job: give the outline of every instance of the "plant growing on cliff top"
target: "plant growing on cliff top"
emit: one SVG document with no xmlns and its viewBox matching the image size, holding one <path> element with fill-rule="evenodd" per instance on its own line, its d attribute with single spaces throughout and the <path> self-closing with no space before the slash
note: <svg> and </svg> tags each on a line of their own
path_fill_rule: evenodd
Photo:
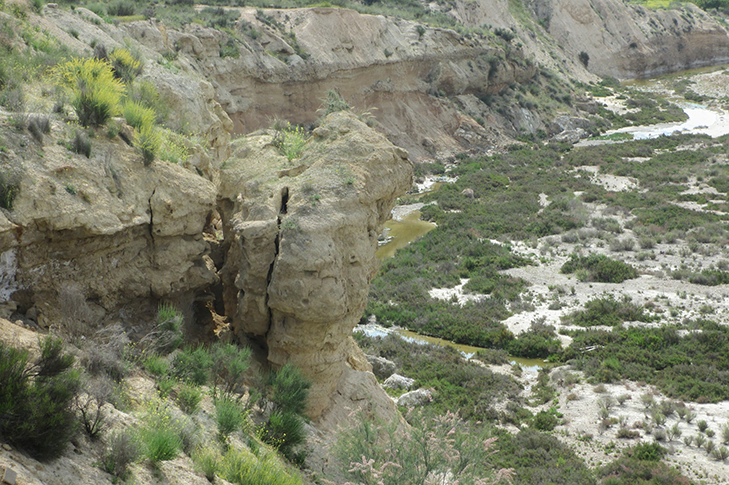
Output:
<svg viewBox="0 0 729 485">
<path fill-rule="evenodd" d="M 286 157 L 288 161 L 301 157 L 306 142 L 308 138 L 307 132 L 301 127 L 294 127 L 288 122 L 283 123 L 279 120 L 274 122 L 273 127 L 276 131 L 271 144 L 278 149 L 280 154 Z"/>
<path fill-rule="evenodd" d="M 83 126 L 100 126 L 107 122 L 110 118 L 118 113 L 120 100 L 125 90 L 123 83 L 114 77 L 111 65 L 106 61 L 92 58 L 88 59 L 75 58 L 54 68 L 53 74 L 56 84 L 69 93 L 72 105 Z"/>
<path fill-rule="evenodd" d="M 127 83 L 131 83 L 143 71 L 143 64 L 141 60 L 127 49 L 123 48 L 116 48 L 109 55 L 109 60 L 111 63 L 115 76 Z"/>
<path fill-rule="evenodd" d="M 158 129 L 152 125 L 143 125 L 135 134 L 133 142 L 134 146 L 139 149 L 142 155 L 145 166 L 148 166 L 153 162 L 156 157 L 162 142 L 161 136 Z"/>
</svg>

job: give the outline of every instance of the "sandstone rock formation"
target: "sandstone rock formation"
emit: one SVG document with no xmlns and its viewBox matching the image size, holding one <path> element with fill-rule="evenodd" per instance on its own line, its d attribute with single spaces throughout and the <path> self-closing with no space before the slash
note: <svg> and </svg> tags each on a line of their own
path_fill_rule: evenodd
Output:
<svg viewBox="0 0 729 485">
<path fill-rule="evenodd" d="M 366 305 L 369 283 L 377 268 L 375 253 L 378 235 L 395 202 L 412 184 L 412 166 L 405 151 L 393 145 L 350 113 L 334 113 L 308 139 L 302 158 L 289 162 L 272 143 L 273 137 L 267 134 L 251 137 L 236 151 L 221 176 L 219 200 L 226 238 L 227 258 L 222 273 L 225 309 L 235 332 L 255 337 L 267 347 L 269 361 L 276 367 L 292 361 L 314 380 L 307 413 L 313 418 L 320 417 L 328 408 L 335 390 L 342 395 L 342 376 L 371 369 L 364 356 L 351 339 L 351 331 L 358 322 Z M 370 380 L 370 387 L 377 386 L 372 373 L 365 377 L 349 376 L 348 381 L 360 379 Z"/>
<path fill-rule="evenodd" d="M 706 13 L 690 3 L 671 9 L 649 10 L 640 5 L 632 5 L 616 0 L 536 0 L 533 7 L 551 35 L 567 52 L 574 60 L 583 52 L 587 54 L 587 69 L 601 76 L 612 76 L 618 78 L 645 78 L 682 70 L 729 62 L 729 36 L 725 28 Z"/>
<path fill-rule="evenodd" d="M 206 179 L 172 164 L 160 163 L 144 168 L 140 155 L 118 138 L 114 141 L 95 140 L 91 159 L 70 153 L 66 148 L 55 144 L 27 151 L 22 146 L 35 143 L 18 135 L 0 157 L 0 169 L 8 181 L 16 182 L 20 189 L 12 210 L 0 212 L 0 280 L 2 284 L 0 303 L 4 315 L 9 316 L 14 310 L 32 316 L 42 328 L 63 319 L 64 313 L 77 310 L 60 304 L 58 296 L 72 288 L 90 308 L 89 324 L 100 321 L 106 314 L 123 310 L 131 317 L 142 300 L 154 306 L 159 299 L 192 296 L 216 281 L 215 269 L 206 254 L 208 249 L 201 233 L 215 202 L 215 186 Z M 21 155 L 17 149 L 24 150 L 24 162 L 18 163 Z"/>
</svg>

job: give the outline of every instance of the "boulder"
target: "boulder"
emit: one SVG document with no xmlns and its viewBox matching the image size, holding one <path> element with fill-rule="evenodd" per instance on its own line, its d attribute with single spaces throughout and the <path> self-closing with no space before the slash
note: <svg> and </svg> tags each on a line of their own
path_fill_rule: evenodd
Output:
<svg viewBox="0 0 729 485">
<path fill-rule="evenodd" d="M 367 361 L 369 362 L 372 367 L 372 371 L 378 379 L 386 379 L 394 373 L 396 369 L 396 364 L 392 361 L 382 357 L 373 355 L 366 354 Z"/>
<path fill-rule="evenodd" d="M 421 388 L 413 391 L 408 392 L 400 396 L 397 401 L 397 405 L 407 407 L 421 406 L 428 403 L 432 401 L 432 394 L 430 390 Z"/>
<path fill-rule="evenodd" d="M 383 387 L 394 389 L 410 389 L 415 382 L 415 379 L 410 378 L 397 374 L 393 374 L 385 380 L 383 384 Z"/>
</svg>

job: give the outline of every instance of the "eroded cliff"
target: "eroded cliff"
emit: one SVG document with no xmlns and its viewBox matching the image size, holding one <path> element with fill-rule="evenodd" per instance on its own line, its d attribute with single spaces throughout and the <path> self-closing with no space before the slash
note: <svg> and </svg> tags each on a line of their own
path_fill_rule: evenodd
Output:
<svg viewBox="0 0 729 485">
<path fill-rule="evenodd" d="M 377 238 L 397 199 L 412 185 L 412 167 L 406 151 L 396 147 L 349 112 L 330 114 L 307 142 L 301 157 L 291 162 L 276 149 L 273 133 L 251 137 L 236 145 L 233 157 L 222 172 L 219 196 L 227 251 L 226 263 L 222 270 L 225 311 L 236 334 L 258 337 L 267 349 L 269 361 L 276 367 L 292 361 L 314 380 L 307 413 L 317 419 L 329 408 L 335 390 L 339 395 L 352 379 L 366 379 L 370 388 L 377 388 L 373 375 L 355 376 L 358 371 L 369 370 L 366 362 L 351 339 L 351 331 L 359 321 L 366 305 L 370 281 L 378 266 L 375 256 Z"/>
</svg>

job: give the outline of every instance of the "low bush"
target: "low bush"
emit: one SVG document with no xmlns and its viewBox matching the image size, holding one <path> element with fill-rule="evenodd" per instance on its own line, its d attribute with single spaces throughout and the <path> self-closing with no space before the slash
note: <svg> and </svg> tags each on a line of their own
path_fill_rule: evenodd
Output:
<svg viewBox="0 0 729 485">
<path fill-rule="evenodd" d="M 33 115 L 29 117 L 28 124 L 28 130 L 31 134 L 38 142 L 42 144 L 44 139 L 44 135 L 50 134 L 51 129 L 50 120 L 49 116 L 39 115 Z"/>
<path fill-rule="evenodd" d="M 549 412 L 545 411 L 539 411 L 534 417 L 532 423 L 532 427 L 538 430 L 543 431 L 552 431 L 559 423 L 559 421 L 555 415 Z"/>
<path fill-rule="evenodd" d="M 220 437 L 224 442 L 230 434 L 242 429 L 246 417 L 246 413 L 241 408 L 238 402 L 234 400 L 226 398 L 215 400 L 215 419 Z"/>
<path fill-rule="evenodd" d="M 75 432 L 77 422 L 73 407 L 73 401 L 79 390 L 80 384 L 79 373 L 72 368 L 74 360 L 72 355 L 64 353 L 61 340 L 49 337 L 40 342 L 40 357 L 31 363 L 28 352 L 10 347 L 0 342 L 0 394 L 0 435 L 6 441 L 23 449 L 37 459 L 48 459 L 57 457 L 62 453 Z"/>
<path fill-rule="evenodd" d="M 84 127 L 91 126 L 99 126 L 105 124 L 110 118 L 118 113 L 121 97 L 125 90 L 124 85 L 114 77 L 111 65 L 103 60 L 91 58 L 87 59 L 76 58 L 55 67 L 53 73 L 57 84 L 69 93 L 71 104 L 76 112 L 80 122 Z"/>
<path fill-rule="evenodd" d="M 142 125 L 140 129 L 134 134 L 133 145 L 141 152 L 145 166 L 149 166 L 156 158 L 162 143 L 162 139 L 158 128 L 152 125 Z"/>
<path fill-rule="evenodd" d="M 516 434 L 505 432 L 498 432 L 499 439 L 496 443 L 497 452 L 489 459 L 495 467 L 514 469 L 514 485 L 595 485 L 595 480 L 591 472 L 586 466 L 583 460 L 579 457 L 566 445 L 562 443 L 554 436 L 531 429 L 525 429 Z"/>
<path fill-rule="evenodd" d="M 643 308 L 633 304 L 631 300 L 628 296 L 624 296 L 622 300 L 617 300 L 611 295 L 607 297 L 594 299 L 587 302 L 584 309 L 574 312 L 563 317 L 563 321 L 576 325 L 585 326 L 615 326 L 626 321 L 633 321 L 650 322 L 655 319 L 644 312 Z"/>
<path fill-rule="evenodd" d="M 272 141 L 272 145 L 278 149 L 281 155 L 285 156 L 289 162 L 298 158 L 303 154 L 304 147 L 308 138 L 307 132 L 301 127 L 294 127 L 287 122 L 283 123 L 279 121 L 273 125 L 276 132 Z"/>
<path fill-rule="evenodd" d="M 431 388 L 435 390 L 433 402 L 428 405 L 437 413 L 442 414 L 450 411 L 459 413 L 465 420 L 484 420 L 495 419 L 499 416 L 491 408 L 496 399 L 515 397 L 521 390 L 520 385 L 511 377 L 501 374 L 494 373 L 474 362 L 464 360 L 462 354 L 454 348 L 408 342 L 396 335 L 389 335 L 383 338 L 366 336 L 355 332 L 359 346 L 367 353 L 384 357 L 395 362 L 400 373 L 415 379 L 417 387 Z"/>
<path fill-rule="evenodd" d="M 183 441 L 178 428 L 180 424 L 172 418 L 169 411 L 159 402 L 155 403 L 151 403 L 151 410 L 145 419 L 145 423 L 140 432 L 140 438 L 143 445 L 144 454 L 155 466 L 161 461 L 167 461 L 176 458 L 179 454 L 183 445 Z"/>
<path fill-rule="evenodd" d="M 170 368 L 169 364 L 165 358 L 161 356 L 157 355 L 151 355 L 144 360 L 143 366 L 146 371 L 153 376 L 157 377 L 161 377 L 165 375 L 169 372 Z"/>
<path fill-rule="evenodd" d="M 573 334 L 573 343 L 559 356 L 562 361 L 574 359 L 575 366 L 596 380 L 610 382 L 619 379 L 642 381 L 655 385 L 667 396 L 674 399 L 715 402 L 729 399 L 729 329 L 710 321 L 685 322 L 688 328 L 701 329 L 701 332 L 692 332 L 684 336 L 679 336 L 675 328 L 630 328 L 616 327 L 610 332 L 590 330 Z M 693 412 L 689 412 L 684 418 L 688 421 Z M 590 353 L 583 351 L 595 347 Z"/>
<path fill-rule="evenodd" d="M 208 480 L 208 481 L 213 482 L 221 464 L 221 455 L 217 448 L 208 445 L 197 449 L 193 452 L 191 457 L 195 465 L 195 469 L 203 473 Z"/>
<path fill-rule="evenodd" d="M 295 461 L 296 457 L 294 453 L 294 449 L 305 441 L 306 437 L 304 426 L 304 422 L 300 416 L 290 411 L 285 411 L 275 410 L 271 414 L 267 422 L 260 428 L 258 433 L 261 440 L 276 449 L 284 456 L 291 461 Z"/>
<path fill-rule="evenodd" d="M 224 396 L 230 396 L 241 391 L 242 389 L 244 374 L 250 367 L 251 351 L 249 348 L 243 348 L 233 344 L 216 343 L 211 348 L 211 357 L 215 364 L 212 369 L 213 373 L 213 380 L 216 391 L 220 390 Z"/>
<path fill-rule="evenodd" d="M 12 211 L 14 202 L 20 191 L 20 184 L 12 180 L 12 178 L 0 172 L 0 208 Z"/>
<path fill-rule="evenodd" d="M 306 406 L 309 390 L 311 383 L 302 373 L 300 369 L 287 362 L 279 371 L 275 371 L 270 374 L 268 379 L 269 393 L 269 398 L 279 410 L 299 414 L 303 413 Z"/>
<path fill-rule="evenodd" d="M 137 460 L 141 455 L 141 447 L 137 436 L 128 431 L 120 431 L 112 434 L 109 439 L 107 448 L 102 458 L 101 463 L 102 469 L 108 473 L 124 480 L 128 477 L 128 466 Z"/>
<path fill-rule="evenodd" d="M 128 84 L 131 84 L 138 75 L 140 75 L 143 69 L 143 64 L 139 58 L 131 53 L 128 49 L 122 48 L 116 48 L 108 55 L 114 74 L 114 76 Z"/>
<path fill-rule="evenodd" d="M 140 131 L 145 126 L 154 126 L 156 119 L 156 113 L 150 108 L 146 107 L 135 101 L 127 101 L 122 107 L 122 113 L 127 123 L 131 126 Z"/>
<path fill-rule="evenodd" d="M 391 485 L 425 483 L 427 478 L 437 476 L 448 476 L 458 483 L 479 483 L 484 480 L 512 477 L 512 470 L 499 470 L 491 464 L 496 440 L 492 435 L 490 428 L 463 421 L 456 414 L 432 415 L 422 410 L 410 412 L 406 417 L 411 427 L 406 434 L 400 431 L 398 422 L 380 423 L 369 420 L 361 411 L 352 425 L 339 433 L 335 453 L 342 465 L 341 472 L 355 483 Z"/>
<path fill-rule="evenodd" d="M 70 149 L 74 152 L 86 156 L 86 158 L 90 158 L 92 146 L 91 141 L 85 131 L 81 130 L 75 130 L 73 137 L 70 143 Z"/>
<path fill-rule="evenodd" d="M 246 450 L 240 450 L 231 447 L 220 461 L 219 475 L 226 480 L 237 485 L 303 485 L 304 481 L 297 474 L 288 472 L 285 467 L 274 454 L 259 453 L 257 456 Z"/>
<path fill-rule="evenodd" d="M 564 274 L 569 274 L 584 270 L 584 277 L 579 279 L 587 281 L 593 281 L 607 283 L 620 283 L 626 280 L 637 278 L 638 274 L 636 269 L 632 266 L 621 261 L 613 260 L 603 255 L 591 255 L 586 257 L 573 254 L 567 262 L 561 267 L 560 272 Z"/>
<path fill-rule="evenodd" d="M 176 354 L 173 360 L 171 373 L 175 377 L 200 386 L 205 385 L 209 382 L 211 371 L 216 364 L 211 355 L 208 349 L 202 346 L 194 347 L 187 346 L 180 352 Z"/>
<path fill-rule="evenodd" d="M 183 383 L 177 394 L 176 401 L 180 408 L 185 412 L 189 414 L 193 414 L 197 412 L 200 403 L 202 399 L 202 390 L 197 386 L 186 383 Z"/>
</svg>

